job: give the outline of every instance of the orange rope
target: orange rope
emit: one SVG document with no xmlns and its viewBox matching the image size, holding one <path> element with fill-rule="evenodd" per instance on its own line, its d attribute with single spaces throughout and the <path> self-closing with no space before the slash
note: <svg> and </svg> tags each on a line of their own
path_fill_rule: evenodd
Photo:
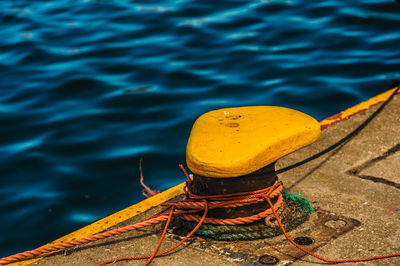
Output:
<svg viewBox="0 0 400 266">
<path fill-rule="evenodd" d="M 173 207 L 169 214 L 168 219 L 164 227 L 164 229 L 161 238 L 160 238 L 158 243 L 153 253 L 148 260 L 144 265 L 145 266 L 149 265 L 150 263 L 153 259 L 157 253 L 160 247 L 165 236 L 166 232 L 171 220 L 172 220 L 173 211 Z"/>
<path fill-rule="evenodd" d="M 21 261 L 26 259 L 30 259 L 48 253 L 61 250 L 78 245 L 94 241 L 123 233 L 141 228 L 158 223 L 164 221 L 168 219 L 168 215 L 164 214 L 160 214 L 159 216 L 144 220 L 144 221 L 131 225 L 101 233 L 86 237 L 65 242 L 51 246 L 45 247 L 23 252 L 0 259 L 0 265 L 5 265 L 14 262 Z"/>
<path fill-rule="evenodd" d="M 169 249 L 161 253 L 155 255 L 155 257 L 161 256 L 166 254 L 172 251 L 177 248 L 185 242 L 189 237 L 193 235 L 202 224 L 204 221 L 208 212 L 208 205 L 206 201 L 205 204 L 205 210 L 203 215 L 202 218 L 194 229 L 184 238 L 177 244 Z M 146 256 L 130 257 L 126 257 L 114 259 L 109 260 L 96 265 L 96 266 L 100 266 L 119 261 L 128 260 L 136 260 L 141 259 L 148 258 L 151 256 L 147 255 L 144 255 Z"/>
<path fill-rule="evenodd" d="M 161 192 L 157 191 L 154 191 L 149 188 L 144 182 L 143 172 L 142 165 L 143 157 L 141 157 L 139 163 L 139 164 L 140 182 L 144 189 L 142 192 L 143 195 L 147 198 L 148 198 L 157 194 Z"/>
</svg>

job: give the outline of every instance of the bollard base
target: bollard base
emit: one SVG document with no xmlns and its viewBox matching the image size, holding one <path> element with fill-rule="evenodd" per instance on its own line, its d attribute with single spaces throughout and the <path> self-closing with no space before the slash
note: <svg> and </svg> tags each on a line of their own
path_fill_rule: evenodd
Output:
<svg viewBox="0 0 400 266">
<path fill-rule="evenodd" d="M 264 219 L 254 222 L 254 223 L 242 225 L 216 225 L 204 224 L 197 230 L 195 234 L 217 240 L 227 241 L 242 240 L 250 240 L 266 238 L 270 238 L 283 234 L 276 222 L 270 220 L 269 225 L 266 224 Z M 312 210 L 311 206 L 307 200 L 300 196 L 295 194 L 292 194 L 287 191 L 283 193 L 284 197 L 284 204 L 278 209 L 278 214 L 286 230 L 290 231 L 302 224 L 308 219 Z M 185 235 L 193 229 L 198 223 L 185 221 L 178 218 L 175 224 L 175 233 L 182 235 Z"/>
</svg>

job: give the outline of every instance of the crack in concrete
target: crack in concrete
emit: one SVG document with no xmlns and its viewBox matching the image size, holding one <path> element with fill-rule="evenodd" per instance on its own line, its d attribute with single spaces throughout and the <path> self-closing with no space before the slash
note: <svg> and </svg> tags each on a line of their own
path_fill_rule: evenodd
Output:
<svg viewBox="0 0 400 266">
<path fill-rule="evenodd" d="M 387 158 L 388 157 L 393 154 L 400 151 L 400 143 L 391 148 L 383 154 L 368 161 L 362 164 L 361 165 L 347 171 L 347 174 L 355 176 L 362 179 L 371 181 L 377 183 L 381 183 L 400 189 L 400 184 L 386 179 L 384 178 L 367 175 L 363 175 L 359 173 L 362 171 L 370 167 L 376 163 Z"/>
</svg>

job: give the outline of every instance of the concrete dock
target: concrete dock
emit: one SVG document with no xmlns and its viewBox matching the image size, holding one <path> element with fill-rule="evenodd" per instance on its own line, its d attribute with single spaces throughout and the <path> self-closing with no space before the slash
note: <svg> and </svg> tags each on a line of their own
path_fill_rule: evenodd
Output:
<svg viewBox="0 0 400 266">
<path fill-rule="evenodd" d="M 400 98 L 398 94 L 371 123 L 349 142 L 313 161 L 279 175 L 285 187 L 292 192 L 299 192 L 312 203 L 315 210 L 311 216 L 310 220 L 288 234 L 293 237 L 306 236 L 314 240 L 313 244 L 304 247 L 315 251 L 318 255 L 332 259 L 355 258 L 400 252 Z M 258 258 L 264 255 L 271 255 L 279 259 L 278 265 L 310 265 L 321 262 L 310 256 L 301 256 L 302 252 L 291 246 L 283 235 L 274 238 L 251 241 L 225 242 L 206 240 L 196 237 L 189 239 L 187 243 L 168 255 L 154 259 L 151 265 L 262 265 Z M 94 265 L 113 258 L 151 254 L 159 239 L 163 224 L 154 226 L 76 247 L 47 256 L 39 260 L 33 260 L 11 265 L 83 265 Z M 366 102 L 321 122 L 322 134 L 318 141 L 279 160 L 276 168 L 279 169 L 297 162 L 314 154 L 333 144 L 352 131 L 373 113 L 388 96 L 389 93 Z M 109 223 L 116 228 L 139 221 L 157 212 L 161 208 L 157 206 L 137 215 L 131 212 L 132 218 L 122 216 L 116 225 Z M 400 265 L 400 257 L 357 263 L 361 265 Z M 160 252 L 177 243 L 177 237 L 170 233 L 163 242 Z M 142 265 L 146 260 L 118 262 L 112 265 Z M 323 215 L 331 217 L 330 221 L 325 220 L 322 226 L 318 225 Z M 170 193 L 166 200 L 176 195 Z"/>
</svg>

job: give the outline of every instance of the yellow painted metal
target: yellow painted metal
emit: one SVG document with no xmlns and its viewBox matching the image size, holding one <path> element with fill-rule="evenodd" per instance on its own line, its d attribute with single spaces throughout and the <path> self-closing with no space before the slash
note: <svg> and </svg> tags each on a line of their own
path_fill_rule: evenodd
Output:
<svg viewBox="0 0 400 266">
<path fill-rule="evenodd" d="M 157 206 L 161 203 L 169 200 L 183 193 L 184 183 L 178 185 L 169 189 L 144 200 L 127 208 L 113 214 L 107 217 L 97 221 L 89 225 L 56 240 L 47 244 L 43 247 L 47 246 L 56 245 L 56 244 L 93 235 L 94 234 L 104 231 L 111 227 L 116 225 L 133 217 L 148 210 L 153 207 Z M 32 259 L 10 264 L 8 265 L 28 265 L 40 259 L 45 256 L 52 254 L 50 253 L 38 258 Z"/>
<path fill-rule="evenodd" d="M 320 135 L 320 125 L 315 119 L 301 112 L 288 108 L 272 106 L 253 106 L 249 107 L 228 108 L 212 111 L 200 116 L 195 122 L 188 141 L 186 155 L 187 164 L 191 171 L 202 176 L 220 178 L 241 176 L 255 171 L 300 148 L 310 144 L 317 140 Z"/>
</svg>

